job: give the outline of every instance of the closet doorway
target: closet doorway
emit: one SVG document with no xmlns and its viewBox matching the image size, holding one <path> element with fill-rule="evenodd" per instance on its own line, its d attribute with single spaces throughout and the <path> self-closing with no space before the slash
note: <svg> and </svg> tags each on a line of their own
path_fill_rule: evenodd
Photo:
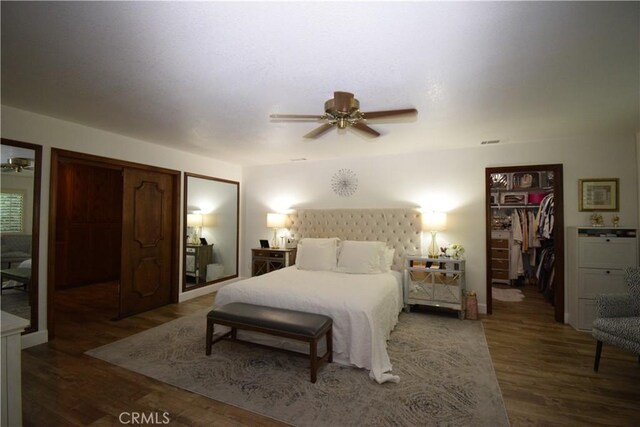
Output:
<svg viewBox="0 0 640 427">
<path fill-rule="evenodd" d="M 486 202 L 486 280 L 487 314 L 493 314 L 493 285 L 516 288 L 520 286 L 535 287 L 553 306 L 555 321 L 564 322 L 564 239 L 563 206 L 563 169 L 561 164 L 485 168 Z"/>
<path fill-rule="evenodd" d="M 118 319 L 178 301 L 179 219 L 179 188 L 180 172 L 85 154 L 56 149 L 52 149 L 49 232 L 48 309 L 48 327 L 50 339 L 55 335 L 54 314 L 57 302 L 62 302 L 68 311 L 75 303 L 78 308 L 86 309 L 90 298 L 112 319 Z"/>
</svg>

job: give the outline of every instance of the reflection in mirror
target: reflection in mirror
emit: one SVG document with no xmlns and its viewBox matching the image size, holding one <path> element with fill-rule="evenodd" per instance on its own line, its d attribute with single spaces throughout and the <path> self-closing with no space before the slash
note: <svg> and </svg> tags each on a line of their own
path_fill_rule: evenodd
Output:
<svg viewBox="0 0 640 427">
<path fill-rule="evenodd" d="M 1 168 L 0 214 L 1 270 L 0 308 L 4 311 L 31 321 L 25 333 L 37 331 L 38 305 L 38 280 L 37 275 L 38 257 L 39 203 L 40 186 L 41 146 L 4 139 L 2 139 L 0 158 Z"/>
<path fill-rule="evenodd" d="M 190 290 L 238 276 L 239 197 L 239 182 L 185 173 L 185 197 L 184 222 L 185 250 L 183 264 L 184 271 L 183 280 L 183 291 Z"/>
</svg>

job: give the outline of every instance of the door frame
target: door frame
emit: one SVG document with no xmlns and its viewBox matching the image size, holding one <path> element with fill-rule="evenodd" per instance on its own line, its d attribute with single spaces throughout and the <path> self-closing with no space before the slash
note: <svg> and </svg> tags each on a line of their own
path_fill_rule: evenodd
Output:
<svg viewBox="0 0 640 427">
<path fill-rule="evenodd" d="M 31 279 L 29 285 L 30 325 L 21 333 L 24 335 L 39 331 L 39 295 L 40 283 L 39 278 L 40 256 L 40 218 L 42 173 L 42 155 L 43 147 L 40 145 L 5 138 L 1 138 L 1 144 L 28 149 L 34 151 L 34 176 L 32 200 L 32 204 L 31 259 Z"/>
<path fill-rule="evenodd" d="M 554 175 L 553 193 L 554 197 L 554 228 L 553 233 L 555 258 L 554 263 L 554 317 L 556 321 L 564 323 L 565 307 L 565 270 L 564 247 L 564 206 L 563 183 L 563 164 L 543 164 L 541 165 L 507 166 L 499 167 L 485 167 L 485 187 L 486 251 L 486 298 L 487 314 L 492 314 L 492 286 L 491 263 L 491 198 L 490 175 L 496 173 L 530 172 L 541 171 L 552 171 Z"/>
<path fill-rule="evenodd" d="M 181 171 L 143 164 L 55 148 L 51 148 L 50 186 L 49 191 L 48 257 L 47 286 L 47 317 L 48 337 L 50 341 L 55 337 L 54 322 L 55 267 L 56 263 L 56 238 L 57 210 L 58 166 L 62 161 L 66 161 L 99 167 L 123 170 L 127 168 L 163 173 L 171 176 L 174 195 L 172 214 L 173 218 L 173 227 L 171 234 L 173 241 L 171 256 L 171 303 L 177 303 L 179 296 L 179 287 L 180 233 L 180 207 Z"/>
</svg>

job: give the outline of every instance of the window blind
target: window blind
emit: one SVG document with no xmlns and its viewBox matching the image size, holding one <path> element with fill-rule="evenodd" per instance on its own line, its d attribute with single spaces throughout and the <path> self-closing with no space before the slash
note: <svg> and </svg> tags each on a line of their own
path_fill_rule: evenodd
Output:
<svg viewBox="0 0 640 427">
<path fill-rule="evenodd" d="M 23 192 L 15 191 L 4 191 L 0 193 L 0 232 L 23 232 L 24 216 L 24 208 L 25 196 Z"/>
</svg>

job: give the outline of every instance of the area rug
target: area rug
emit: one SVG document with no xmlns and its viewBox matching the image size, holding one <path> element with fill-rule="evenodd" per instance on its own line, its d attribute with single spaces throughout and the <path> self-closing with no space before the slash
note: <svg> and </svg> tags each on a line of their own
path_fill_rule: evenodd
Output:
<svg viewBox="0 0 640 427">
<path fill-rule="evenodd" d="M 9 290 L 3 290 L 0 296 L 0 308 L 4 311 L 25 319 L 31 319 L 31 307 L 29 304 L 29 294 L 23 290 L 11 289 Z"/>
<path fill-rule="evenodd" d="M 507 288 L 509 289 L 492 287 L 492 295 L 493 299 L 500 301 L 509 302 L 519 302 L 524 300 L 525 296 L 520 289 Z"/>
<path fill-rule="evenodd" d="M 308 358 L 236 342 L 222 341 L 214 345 L 212 355 L 205 356 L 205 310 L 107 345 L 88 351 L 89 355 L 184 389 L 297 426 L 509 426 L 508 419 L 487 346 L 481 322 L 421 313 L 402 313 L 388 344 L 388 350 L 393 366 L 393 373 L 400 376 L 400 382 L 379 384 L 371 380 L 365 370 L 336 364 L 321 364 L 316 384 L 309 382 Z"/>
</svg>

